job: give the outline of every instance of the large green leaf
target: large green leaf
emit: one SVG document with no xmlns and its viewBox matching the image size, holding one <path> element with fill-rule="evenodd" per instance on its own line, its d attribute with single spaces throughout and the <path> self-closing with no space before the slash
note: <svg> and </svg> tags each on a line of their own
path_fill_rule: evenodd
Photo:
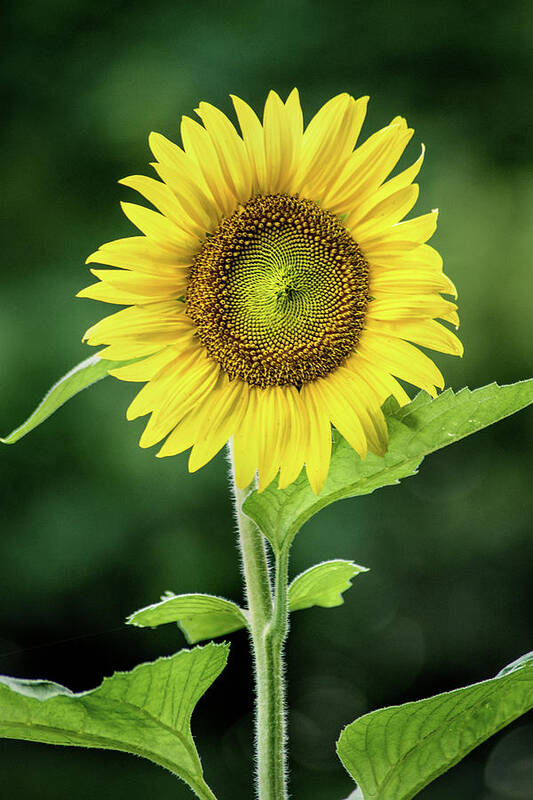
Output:
<svg viewBox="0 0 533 800">
<path fill-rule="evenodd" d="M 188 642 L 192 644 L 207 639 L 224 635 L 248 626 L 248 621 L 243 611 L 234 603 L 222 598 L 206 594 L 197 594 L 175 595 L 168 593 L 162 601 L 137 611 L 128 618 L 128 623 L 142 627 L 151 627 L 172 622 L 176 622 L 185 635 Z"/>
<path fill-rule="evenodd" d="M 384 458 L 369 453 L 363 461 L 341 436 L 335 432 L 329 473 L 322 492 L 316 497 L 311 489 L 304 471 L 292 485 L 280 491 L 274 482 L 261 493 L 254 491 L 246 498 L 243 509 L 258 525 L 276 549 L 287 546 L 303 524 L 324 507 L 340 499 L 367 494 L 381 487 L 397 483 L 402 478 L 415 474 L 418 466 L 426 455 L 459 440 L 508 416 L 533 403 L 533 379 L 504 386 L 492 384 L 476 390 L 463 389 L 456 394 L 450 388 L 433 400 L 423 391 L 410 403 L 401 408 L 390 398 L 384 408 L 389 430 L 389 446 Z"/>
<path fill-rule="evenodd" d="M 351 579 L 360 573 L 368 571 L 365 567 L 360 566 L 351 561 L 341 560 L 332 560 L 315 565 L 299 575 L 293 580 L 289 588 L 289 609 L 293 611 L 309 608 L 315 606 L 329 608 L 344 604 L 342 593 L 351 587 Z"/>
<path fill-rule="evenodd" d="M 204 780 L 202 766 L 190 731 L 190 718 L 196 704 L 225 666 L 229 646 L 212 644 L 182 651 L 173 656 L 137 666 L 130 672 L 114 674 L 94 690 L 75 694 L 60 685 L 48 682 L 0 677 L 0 737 L 56 744 L 119 750 L 142 756 L 168 769 L 187 783 L 202 800 L 216 800 Z"/>
<path fill-rule="evenodd" d="M 13 444 L 39 425 L 49 417 L 59 408 L 79 392 L 107 376 L 109 370 L 141 359 L 132 359 L 128 361 L 113 361 L 102 359 L 96 354 L 79 363 L 52 386 L 32 413 L 23 423 L 4 438 L 0 438 L 0 443 Z"/>
<path fill-rule="evenodd" d="M 339 757 L 352 778 L 359 784 L 365 800 L 409 800 L 436 778 L 457 763 L 475 747 L 533 707 L 533 652 L 513 664 L 493 679 L 423 700 L 372 712 L 358 719 L 343 730 L 337 745 Z"/>
</svg>

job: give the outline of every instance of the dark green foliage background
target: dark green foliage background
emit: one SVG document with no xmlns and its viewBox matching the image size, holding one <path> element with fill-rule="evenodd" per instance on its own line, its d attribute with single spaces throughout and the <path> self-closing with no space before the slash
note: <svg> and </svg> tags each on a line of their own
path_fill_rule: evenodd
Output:
<svg viewBox="0 0 533 800">
<path fill-rule="evenodd" d="M 285 94 L 297 84 L 307 119 L 327 98 L 341 90 L 371 95 L 367 134 L 402 113 L 417 130 L 404 164 L 416 157 L 422 140 L 428 147 L 418 213 L 439 206 L 442 215 L 435 240 L 459 289 L 465 359 L 436 358 L 454 388 L 515 380 L 532 375 L 533 205 L 532 9 L 528 2 L 398 2 L 205 2 L 49 0 L 19 3 L 8 3 L 7 42 L 2 49 L 5 122 L 2 127 L 3 276 L 0 303 L 0 433 L 6 433 L 26 416 L 51 382 L 89 353 L 79 340 L 85 329 L 110 309 L 73 296 L 89 280 L 83 259 L 102 242 L 134 232 L 117 207 L 119 199 L 134 199 L 116 180 L 148 169 L 147 133 L 154 128 L 176 139 L 179 119 L 204 98 L 230 112 L 229 92 L 240 94 L 259 110 L 270 86 Z M 343 502 L 319 514 L 295 540 L 293 571 L 327 558 L 350 558 L 372 569 L 358 578 L 341 609 L 304 611 L 294 616 L 288 647 L 294 798 L 338 800 L 350 793 L 350 783 L 334 754 L 333 743 L 342 726 L 370 708 L 425 696 L 490 676 L 531 647 L 533 497 L 531 492 L 532 414 L 528 411 L 426 460 L 420 476 L 366 498 Z M 109 379 L 83 394 L 21 443 L 0 452 L 2 531 L 0 539 L 0 673 L 53 679 L 78 691 L 95 686 L 103 676 L 184 646 L 180 634 L 170 626 L 156 631 L 126 628 L 121 623 L 130 612 L 157 599 L 163 590 L 213 592 L 240 600 L 240 576 L 222 455 L 195 476 L 186 474 L 186 456 L 161 461 L 136 446 L 144 422 L 126 423 L 125 409 L 136 387 Z M 17 800 L 186 798 L 189 791 L 157 767 L 121 754 L 57 749 L 3 741 L 0 745 L 0 791 Z M 194 728 L 208 779 L 223 800 L 251 798 L 251 691 L 246 636 L 234 635 L 229 667 L 199 707 Z M 529 717 L 494 739 L 419 796 L 425 800 L 528 800 L 533 782 L 533 724 Z"/>
</svg>

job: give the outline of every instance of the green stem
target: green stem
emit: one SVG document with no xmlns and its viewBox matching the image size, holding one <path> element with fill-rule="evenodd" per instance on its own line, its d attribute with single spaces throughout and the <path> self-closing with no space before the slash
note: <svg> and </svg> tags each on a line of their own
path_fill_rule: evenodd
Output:
<svg viewBox="0 0 533 800">
<path fill-rule="evenodd" d="M 269 722 L 270 747 L 273 758 L 271 769 L 274 790 L 272 795 L 265 795 L 273 800 L 284 800 L 288 797 L 287 788 L 285 692 L 285 668 L 283 656 L 284 645 L 288 631 L 288 551 L 282 551 L 275 559 L 275 591 L 273 615 L 265 634 L 265 645 L 269 664 L 270 686 L 270 705 L 268 718 Z"/>
<path fill-rule="evenodd" d="M 254 672 L 256 696 L 256 780 L 258 800 L 287 800 L 286 758 L 285 751 L 285 681 L 283 659 L 283 647 L 288 628 L 288 553 L 276 557 L 275 594 L 273 599 L 271 589 L 265 539 L 258 527 L 242 512 L 242 505 L 248 491 L 239 489 L 235 485 L 232 462 L 232 472 L 235 506 L 250 622 L 251 643 L 254 659 Z"/>
</svg>

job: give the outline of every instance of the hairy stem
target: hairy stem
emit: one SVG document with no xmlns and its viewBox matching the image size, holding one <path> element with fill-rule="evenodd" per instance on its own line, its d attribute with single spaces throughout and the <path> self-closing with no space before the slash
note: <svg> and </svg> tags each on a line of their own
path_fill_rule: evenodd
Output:
<svg viewBox="0 0 533 800">
<path fill-rule="evenodd" d="M 232 462 L 232 477 L 236 515 L 239 531 L 239 539 L 250 622 L 251 643 L 254 660 L 254 672 L 256 699 L 256 783 L 258 800 L 287 800 L 286 758 L 285 753 L 285 685 L 283 658 L 283 649 L 288 627 L 287 553 L 276 558 L 275 593 L 273 598 L 270 581 L 265 539 L 258 527 L 241 510 L 247 491 L 239 489 L 235 485 Z"/>
</svg>

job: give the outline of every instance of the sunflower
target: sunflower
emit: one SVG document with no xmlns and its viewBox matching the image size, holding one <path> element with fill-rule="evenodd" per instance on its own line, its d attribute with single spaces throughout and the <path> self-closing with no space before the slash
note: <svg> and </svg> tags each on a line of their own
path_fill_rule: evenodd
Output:
<svg viewBox="0 0 533 800">
<path fill-rule="evenodd" d="M 237 486 L 246 487 L 257 472 L 260 491 L 278 476 L 280 489 L 297 479 L 304 465 L 314 493 L 321 491 L 329 469 L 333 425 L 363 459 L 369 450 L 382 455 L 387 448 L 387 427 L 380 405 L 391 394 L 402 404 L 410 400 L 397 378 L 434 395 L 445 384 L 439 369 L 416 345 L 461 356 L 461 342 L 439 319 L 458 326 L 456 305 L 441 294 L 457 296 L 453 283 L 443 274 L 441 256 L 426 243 L 436 229 L 437 211 L 402 222 L 417 200 L 419 187 L 414 183 L 425 152 L 409 167 L 388 179 L 413 134 L 401 116 L 356 147 L 369 99 L 340 94 L 327 102 L 304 128 L 298 92 L 293 90 L 285 103 L 272 91 L 266 100 L 262 123 L 248 104 L 232 95 L 241 135 L 223 112 L 203 101 L 195 111 L 203 124 L 185 116 L 181 123 L 182 148 L 155 132 L 148 137 L 159 179 L 135 175 L 120 182 L 142 194 L 158 211 L 123 202 L 124 213 L 143 235 L 107 242 L 86 260 L 119 269 L 91 269 L 99 281 L 81 291 L 78 295 L 128 307 L 91 326 L 84 337 L 90 345 L 106 345 L 100 356 L 114 360 L 142 359 L 109 371 L 120 380 L 146 382 L 127 410 L 128 419 L 151 414 L 139 444 L 144 448 L 165 440 L 157 456 L 170 456 L 191 448 L 189 470 L 199 470 L 232 438 Z"/>
</svg>

